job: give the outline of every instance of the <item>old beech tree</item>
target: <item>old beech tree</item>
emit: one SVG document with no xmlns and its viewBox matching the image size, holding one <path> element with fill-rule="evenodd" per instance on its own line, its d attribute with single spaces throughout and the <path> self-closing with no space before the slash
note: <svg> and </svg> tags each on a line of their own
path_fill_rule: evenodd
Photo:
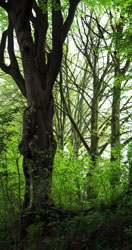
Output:
<svg viewBox="0 0 132 250">
<path fill-rule="evenodd" d="M 80 0 L 67 0 L 67 17 L 63 18 L 62 6 L 61 5 L 65 1 L 57 0 L 44 0 L 40 1 L 34 0 L 0 0 L 0 6 L 7 12 L 8 18 L 8 28 L 3 32 L 0 45 L 0 66 L 2 70 L 13 78 L 22 94 L 27 100 L 28 105 L 24 112 L 23 123 L 23 134 L 22 141 L 19 146 L 20 151 L 23 156 L 23 168 L 25 176 L 26 186 L 24 207 L 30 207 L 33 211 L 50 203 L 51 203 L 51 198 L 50 191 L 52 176 L 52 169 L 53 161 L 56 150 L 56 143 L 53 134 L 52 122 L 54 111 L 54 102 L 52 92 L 53 86 L 61 66 L 62 56 L 62 47 L 73 20 L 77 6 Z M 50 17 L 50 25 L 52 25 L 52 49 L 50 53 L 47 53 L 46 48 L 46 41 L 48 33 L 49 19 Z M 19 46 L 22 61 L 23 73 L 21 73 L 15 53 L 14 38 L 15 35 Z M 6 49 L 9 55 L 10 65 L 7 65 L 5 58 L 4 59 Z"/>
</svg>

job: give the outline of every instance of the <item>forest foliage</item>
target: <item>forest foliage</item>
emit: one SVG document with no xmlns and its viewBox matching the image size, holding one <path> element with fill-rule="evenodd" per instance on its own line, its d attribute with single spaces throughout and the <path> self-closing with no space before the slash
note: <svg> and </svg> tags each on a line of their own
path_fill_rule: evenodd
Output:
<svg viewBox="0 0 132 250">
<path fill-rule="evenodd" d="M 0 202 L 0 244 L 2 249 L 24 249 L 28 250 L 55 249 L 63 250 L 70 249 L 113 249 L 132 249 L 132 214 L 131 210 L 132 202 L 132 101 L 132 45 L 131 41 L 132 33 L 131 29 L 132 19 L 131 9 L 132 5 L 131 1 L 106 1 L 94 1 L 86 0 L 80 2 L 76 10 L 73 23 L 63 46 L 63 54 L 61 66 L 53 88 L 54 106 L 53 129 L 54 136 L 57 143 L 57 150 L 54 158 L 51 189 L 52 202 L 51 211 L 42 208 L 40 212 L 42 217 L 28 225 L 26 237 L 21 241 L 23 207 L 26 188 L 26 180 L 23 167 L 23 160 L 25 156 L 21 154 L 19 146 L 23 131 L 23 113 L 27 105 L 27 100 L 21 93 L 12 77 L 0 70 Z M 52 41 L 51 4 L 49 8 L 49 24 L 45 46 L 46 56 L 51 55 L 55 45 Z M 7 15 L 4 10 L 0 7 L 0 38 L 8 23 Z M 15 34 L 13 34 L 15 46 L 15 53 L 21 74 L 24 75 L 21 57 Z M 62 9 L 64 20 L 67 16 L 69 1 L 62 1 Z M 4 53 L 6 63 L 9 67 L 10 59 L 8 53 L 8 46 L 6 46 Z M 33 198 L 33 179 L 30 184 L 30 205 Z M 38 1 L 45 14 L 45 1 Z M 27 207 L 24 212 L 25 218 L 29 212 Z M 56 4 L 55 11 L 60 11 Z M 0 54 L 2 45 L 1 41 Z"/>
</svg>

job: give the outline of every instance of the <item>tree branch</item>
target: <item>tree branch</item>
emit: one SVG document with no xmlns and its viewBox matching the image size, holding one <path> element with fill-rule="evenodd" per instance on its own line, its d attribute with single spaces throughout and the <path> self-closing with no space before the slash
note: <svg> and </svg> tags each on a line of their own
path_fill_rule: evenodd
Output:
<svg viewBox="0 0 132 250">
<path fill-rule="evenodd" d="M 75 122 L 70 113 L 64 97 L 62 87 L 62 77 L 60 72 L 60 80 L 59 84 L 60 88 L 60 92 L 63 103 L 67 112 L 67 117 L 68 115 L 69 119 L 71 122 L 79 137 L 84 146 L 89 154 L 90 154 L 90 149 L 87 143 L 82 135 L 79 130 Z"/>
<path fill-rule="evenodd" d="M 63 39 L 62 35 L 63 21 L 63 17 L 61 11 L 61 7 L 60 0 L 55 0 L 55 2 L 53 6 L 52 7 L 52 31 L 53 47 L 53 51 L 58 53 L 57 51 L 62 47 Z"/>
<path fill-rule="evenodd" d="M 20 12 L 20 24 L 19 24 L 22 28 L 27 26 L 30 16 L 33 4 L 33 1 L 35 0 L 27 0 L 29 1 L 25 0 L 19 0 L 20 2 L 19 4 L 20 8 L 19 6 Z"/>
<path fill-rule="evenodd" d="M 26 93 L 25 82 L 20 72 L 17 60 L 16 61 L 16 57 L 14 51 L 14 42 L 13 33 L 13 29 L 10 19 L 9 19 L 8 36 L 8 50 L 10 61 L 10 65 L 9 69 L 10 67 L 9 73 L 13 78 L 18 86 L 21 92 L 25 98 L 27 97 Z"/>
<path fill-rule="evenodd" d="M 109 144 L 111 142 L 109 141 L 107 142 L 103 145 L 100 147 L 99 156 L 101 156 L 104 151 Z"/>
<path fill-rule="evenodd" d="M 132 141 L 132 136 L 126 140 L 122 145 L 122 147 L 125 147 L 128 143 Z"/>
<path fill-rule="evenodd" d="M 26 95 L 25 82 L 21 74 L 20 73 L 16 58 L 15 58 L 13 42 L 13 29 L 9 20 L 9 25 L 8 30 L 6 30 L 3 32 L 0 47 L 0 66 L 3 71 L 7 74 L 11 75 L 17 84 L 20 90 L 26 99 Z M 5 50 L 6 46 L 7 36 L 8 38 L 8 50 L 11 64 L 8 66 L 5 64 L 4 55 Z"/>
<path fill-rule="evenodd" d="M 63 26 L 63 41 L 65 41 L 67 35 L 72 23 L 75 13 L 78 3 L 79 5 L 80 0 L 70 0 L 70 5 L 68 15 L 66 20 Z"/>
<path fill-rule="evenodd" d="M 45 51 L 45 47 L 46 37 L 48 26 L 48 15 L 47 10 L 43 13 L 41 8 L 37 5 L 35 1 L 34 0 L 33 7 L 33 8 L 36 14 L 36 17 L 33 16 L 33 13 L 30 18 L 33 24 L 34 30 L 35 44 L 36 54 L 37 62 L 39 66 L 39 68 L 41 72 L 41 74 L 46 74 L 46 68 Z M 47 0 L 45 4 L 47 5 Z"/>
<path fill-rule="evenodd" d="M 62 54 L 63 36 L 63 17 L 61 11 L 61 7 L 60 0 L 55 0 L 52 6 L 52 40 L 53 48 L 50 54 L 47 66 L 48 67 L 48 71 L 46 81 L 46 85 L 47 95 L 50 95 L 52 88 L 57 76 L 60 69 L 62 58 Z"/>
<path fill-rule="evenodd" d="M 6 65 L 4 61 L 4 54 L 6 46 L 6 42 L 8 34 L 8 30 L 5 30 L 2 35 L 2 37 L 0 47 L 0 66 L 3 71 L 8 74 L 9 74 L 9 66 Z"/>
</svg>

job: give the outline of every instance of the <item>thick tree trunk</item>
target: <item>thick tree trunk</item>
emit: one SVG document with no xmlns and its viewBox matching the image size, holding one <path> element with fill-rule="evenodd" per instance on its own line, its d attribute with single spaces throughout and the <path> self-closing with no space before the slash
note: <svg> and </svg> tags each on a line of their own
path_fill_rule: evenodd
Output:
<svg viewBox="0 0 132 250">
<path fill-rule="evenodd" d="M 29 206 L 33 211 L 39 209 L 47 204 L 51 199 L 50 195 L 50 191 L 52 176 L 52 166 L 56 148 L 52 130 L 52 122 L 54 110 L 54 106 L 52 94 L 52 88 L 49 93 L 49 86 L 52 86 L 52 82 L 50 82 L 50 77 L 46 71 L 46 81 L 44 71 L 42 73 L 37 64 L 36 58 L 34 55 L 34 51 L 33 44 L 31 41 L 30 31 L 27 30 L 26 36 L 23 32 L 16 31 L 21 52 L 23 66 L 25 79 L 25 83 L 28 103 L 28 106 L 24 113 L 23 126 L 23 139 L 20 145 L 20 150 L 24 157 L 23 165 L 26 182 L 26 190 L 24 206 L 25 207 Z M 61 55 L 60 60 L 61 62 Z"/>
<path fill-rule="evenodd" d="M 24 73 L 26 92 L 27 97 L 28 105 L 24 113 L 23 122 L 23 139 L 20 145 L 20 151 L 23 155 L 24 158 L 23 163 L 23 167 L 25 176 L 26 184 L 26 189 L 24 205 L 25 208 L 29 207 L 31 211 L 36 211 L 43 207 L 48 205 L 49 202 L 51 202 L 51 195 L 50 191 L 51 189 L 52 173 L 53 161 L 56 149 L 56 144 L 53 136 L 52 125 L 53 116 L 54 110 L 54 104 L 53 100 L 52 91 L 53 84 L 58 72 L 60 66 L 62 55 L 62 47 L 58 52 L 57 56 L 52 51 L 52 70 L 53 74 L 52 76 L 49 68 L 49 71 L 46 67 L 45 62 L 41 62 L 40 59 L 44 59 L 43 50 L 41 52 L 43 56 L 38 55 L 34 45 L 33 39 L 32 39 L 30 26 L 27 24 L 21 29 L 19 22 L 15 27 L 18 42 L 20 49 L 21 54 Z M 56 56 L 56 65 L 54 62 Z"/>
<path fill-rule="evenodd" d="M 51 199 L 50 192 L 52 176 L 52 171 L 53 161 L 56 149 L 56 144 L 53 135 L 52 124 L 54 109 L 54 105 L 52 93 L 53 86 L 61 66 L 62 56 L 62 47 L 71 25 L 74 17 L 76 8 L 80 0 L 70 0 L 69 4 L 67 17 L 63 21 L 63 14 L 60 0 L 51 1 L 50 24 L 51 22 L 52 29 L 51 38 L 52 50 L 49 54 L 47 51 L 46 43 L 48 35 L 48 5 L 50 1 L 43 1 L 44 5 L 43 7 L 41 1 L 32 0 L 10 0 L 6 1 L 0 1 L 0 6 L 6 10 L 9 22 L 8 29 L 3 32 L 0 47 L 0 66 L 4 72 L 12 76 L 21 92 L 27 100 L 28 106 L 24 112 L 23 125 L 23 139 L 19 147 L 20 151 L 23 155 L 24 158 L 23 163 L 26 185 L 24 208 L 30 207 L 34 211 L 36 211 L 49 203 Z M 23 72 L 21 72 L 15 52 L 14 47 L 14 31 L 20 51 L 21 59 L 23 68 Z M 6 46 L 8 51 L 10 66 L 6 65 L 5 58 L 5 52 Z"/>
<path fill-rule="evenodd" d="M 24 157 L 23 163 L 23 167 L 25 176 L 26 184 L 26 189 L 24 206 L 26 209 L 29 205 L 31 209 L 39 209 L 44 206 L 49 204 L 46 203 L 51 202 L 51 193 L 50 195 L 52 176 L 52 171 L 53 161 L 56 149 L 56 144 L 53 136 L 52 129 L 53 105 L 53 100 L 51 100 L 48 107 L 32 105 L 27 108 L 24 113 L 23 126 L 23 139 L 20 145 L 20 150 Z"/>
</svg>

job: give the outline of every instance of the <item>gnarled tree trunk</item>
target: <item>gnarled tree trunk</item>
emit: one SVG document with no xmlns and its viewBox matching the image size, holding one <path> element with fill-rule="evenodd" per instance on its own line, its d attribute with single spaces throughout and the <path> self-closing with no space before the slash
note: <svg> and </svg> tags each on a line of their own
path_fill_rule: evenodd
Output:
<svg viewBox="0 0 132 250">
<path fill-rule="evenodd" d="M 50 190 L 52 178 L 52 171 L 53 161 L 56 149 L 56 143 L 53 136 L 52 126 L 53 110 L 53 99 L 52 97 L 47 107 L 44 103 L 40 103 L 40 105 L 33 104 L 26 109 L 24 113 L 23 126 L 23 139 L 19 147 L 21 152 L 24 157 L 23 166 L 26 179 L 26 185 L 25 202 L 24 207 L 30 204 L 30 208 L 34 207 L 38 208 L 43 206 L 43 203 L 50 202 L 51 200 Z"/>
<path fill-rule="evenodd" d="M 20 151 L 23 155 L 24 158 L 23 163 L 26 185 L 24 208 L 30 207 L 34 212 L 45 206 L 51 201 L 50 191 L 52 178 L 52 169 L 54 157 L 56 149 L 56 143 L 53 136 L 52 124 L 54 109 L 54 103 L 52 93 L 53 86 L 59 71 L 61 65 L 63 44 L 72 23 L 77 5 L 80 0 L 69 0 L 69 6 L 67 18 L 63 22 L 63 15 L 60 0 L 50 1 L 46 0 L 42 1 L 43 9 L 39 6 L 38 1 L 34 0 L 10 0 L 6 1 L 0 1 L 0 6 L 5 9 L 8 15 L 9 24 L 7 30 L 3 32 L 0 47 L 0 68 L 6 73 L 11 75 L 23 95 L 27 100 L 28 105 L 24 112 L 23 125 L 23 139 L 19 146 Z M 46 45 L 48 26 L 48 5 L 52 3 L 50 16 L 52 16 L 52 49 L 50 53 L 47 52 Z M 23 74 L 20 70 L 14 48 L 14 31 L 20 51 L 23 69 Z M 10 65 L 7 65 L 4 59 L 7 42 L 8 38 L 8 43 L 7 50 L 9 55 Z"/>
</svg>

